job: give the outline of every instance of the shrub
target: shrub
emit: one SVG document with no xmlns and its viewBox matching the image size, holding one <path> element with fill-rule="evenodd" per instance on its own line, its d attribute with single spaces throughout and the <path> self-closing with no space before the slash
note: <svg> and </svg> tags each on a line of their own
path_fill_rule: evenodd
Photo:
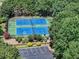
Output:
<svg viewBox="0 0 79 59">
<path fill-rule="evenodd" d="M 3 35 L 3 31 L 1 25 L 0 28 L 0 35 Z"/>
<path fill-rule="evenodd" d="M 28 38 L 27 37 L 25 38 L 26 37 L 22 38 L 22 41 L 23 43 L 27 43 L 28 42 Z"/>
<path fill-rule="evenodd" d="M 22 37 L 16 37 L 16 41 L 20 42 L 18 43 L 22 42 Z"/>
<path fill-rule="evenodd" d="M 43 39 L 44 38 L 40 35 L 32 35 L 28 36 L 28 38 L 32 43 L 35 39 L 35 41 L 42 41 Z"/>
<path fill-rule="evenodd" d="M 38 41 L 42 41 L 43 39 L 44 38 L 40 35 L 34 35 L 34 39 Z"/>
<path fill-rule="evenodd" d="M 0 24 L 6 22 L 6 17 L 0 17 Z"/>
<path fill-rule="evenodd" d="M 4 32 L 3 35 L 5 39 L 9 39 L 10 38 L 10 34 L 8 32 Z"/>
<path fill-rule="evenodd" d="M 28 42 L 27 45 L 28 47 L 32 47 L 33 45 L 33 43 L 32 42 Z"/>
<path fill-rule="evenodd" d="M 34 36 L 32 35 L 30 35 L 28 36 L 29 42 L 33 42 L 34 38 Z"/>
<path fill-rule="evenodd" d="M 36 46 L 41 46 L 43 44 L 40 42 L 36 42 Z"/>
<path fill-rule="evenodd" d="M 4 37 L 0 37 L 0 43 L 4 43 L 3 38 Z"/>
</svg>

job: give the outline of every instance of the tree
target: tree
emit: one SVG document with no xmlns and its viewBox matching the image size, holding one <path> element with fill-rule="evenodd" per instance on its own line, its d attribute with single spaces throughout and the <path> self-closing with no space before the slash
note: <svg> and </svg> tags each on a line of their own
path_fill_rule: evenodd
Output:
<svg viewBox="0 0 79 59">
<path fill-rule="evenodd" d="M 68 2 L 64 0 L 5 0 L 2 5 L 1 8 L 1 13 L 0 11 L 1 16 L 9 17 L 20 16 L 56 16 L 54 15 L 58 14 L 58 12 L 62 11 L 64 7 L 68 4 Z"/>
<path fill-rule="evenodd" d="M 68 49 L 64 51 L 63 55 L 63 59 L 79 59 L 79 50 L 78 52 L 79 48 L 79 42 L 75 41 L 70 41 L 72 42 L 69 42 L 68 46 L 69 44 L 69 48 L 66 48 Z"/>
<path fill-rule="evenodd" d="M 49 32 L 54 33 L 52 35 L 54 39 L 53 38 L 54 43 L 53 48 L 55 49 L 56 53 L 57 59 L 75 59 L 79 58 L 78 56 L 78 50 L 77 50 L 78 48 L 77 46 L 76 48 L 77 51 L 75 52 L 72 53 L 72 51 L 75 51 L 75 49 L 70 47 L 71 45 L 70 44 L 75 44 L 74 45 L 74 46 L 72 45 L 74 47 L 75 46 L 76 46 L 78 44 L 79 40 L 79 25 L 78 27 L 79 21 L 79 5 L 78 7 L 79 3 L 79 2 L 69 2 L 69 4 L 68 4 L 64 7 L 62 11 L 58 12 L 58 13 L 53 19 L 51 23 L 51 29 L 50 27 L 51 31 Z M 71 43 L 72 42 L 74 43 Z"/>
<path fill-rule="evenodd" d="M 19 58 L 19 54 L 17 49 L 15 47 L 7 45 L 7 44 L 1 42 L 0 45 L 0 59 L 18 59 Z"/>
<path fill-rule="evenodd" d="M 2 6 L 1 6 L 1 16 L 5 16 L 5 17 L 12 17 L 16 15 L 21 16 L 22 15 L 34 14 L 32 13 L 34 10 L 32 10 L 32 7 L 34 7 L 32 3 L 33 2 L 32 0 L 7 0 L 3 2 Z M 33 9 L 34 9 L 34 8 Z"/>
</svg>

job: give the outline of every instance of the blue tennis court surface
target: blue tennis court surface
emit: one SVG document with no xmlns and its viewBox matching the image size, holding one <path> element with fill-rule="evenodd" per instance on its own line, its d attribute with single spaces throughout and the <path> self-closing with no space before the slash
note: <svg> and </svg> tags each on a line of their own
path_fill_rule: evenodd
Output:
<svg viewBox="0 0 79 59">
<path fill-rule="evenodd" d="M 53 55 L 52 54 L 49 50 L 47 46 L 43 46 L 41 47 L 31 48 L 25 49 L 27 48 L 23 48 L 19 49 L 20 56 L 24 59 L 54 59 Z"/>
<path fill-rule="evenodd" d="M 16 25 L 40 25 L 47 24 L 46 20 L 43 18 L 33 18 L 31 19 L 16 19 Z"/>
<path fill-rule="evenodd" d="M 33 34 L 32 29 L 33 28 L 16 28 L 16 35 L 29 35 Z"/>
<path fill-rule="evenodd" d="M 47 25 L 46 19 L 44 18 L 29 18 L 31 19 L 23 18 L 17 18 L 16 21 L 16 27 L 15 25 L 16 29 L 16 35 L 27 35 L 38 34 L 42 35 L 43 34 L 48 34 L 48 26 L 43 26 L 46 25 Z M 30 28 L 29 26 L 30 24 Z M 39 26 L 38 27 L 38 25 L 39 25 Z M 19 28 L 18 29 L 18 27 L 19 27 Z"/>
<path fill-rule="evenodd" d="M 33 28 L 34 34 L 48 34 L 48 27 L 35 27 Z"/>
<path fill-rule="evenodd" d="M 31 23 L 29 19 L 16 19 L 16 25 L 31 25 Z"/>
<path fill-rule="evenodd" d="M 47 24 L 46 20 L 43 18 L 33 18 L 31 21 L 33 25 L 38 25 L 41 24 L 39 25 Z"/>
<path fill-rule="evenodd" d="M 48 27 L 35 27 L 33 28 L 16 28 L 16 35 L 25 35 L 38 34 L 48 34 Z"/>
</svg>

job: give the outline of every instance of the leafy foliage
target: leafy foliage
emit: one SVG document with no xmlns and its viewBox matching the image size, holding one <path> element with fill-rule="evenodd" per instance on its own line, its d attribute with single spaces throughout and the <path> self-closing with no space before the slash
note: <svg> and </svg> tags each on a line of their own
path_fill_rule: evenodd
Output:
<svg viewBox="0 0 79 59">
<path fill-rule="evenodd" d="M 3 35 L 3 31 L 1 25 L 0 28 L 0 35 Z"/>
<path fill-rule="evenodd" d="M 65 50 L 63 55 L 63 59 L 79 59 L 79 50 L 78 52 L 79 48 L 79 43 L 76 41 L 73 41 L 69 42 L 69 48 L 66 49 L 68 50 Z"/>
<path fill-rule="evenodd" d="M 21 42 L 22 41 L 22 37 L 16 37 L 16 41 Z"/>
<path fill-rule="evenodd" d="M 4 23 L 6 20 L 6 18 L 4 17 L 0 17 L 0 24 Z"/>
<path fill-rule="evenodd" d="M 79 2 L 73 2 L 75 1 L 70 2 L 68 1 L 69 4 L 65 5 L 65 6 L 62 11 L 58 12 L 58 13 L 53 19 L 51 23 L 51 28 L 49 29 L 51 29 L 50 33 L 52 33 L 54 44 L 53 46 L 56 51 L 56 55 L 57 59 L 78 59 L 79 57 L 78 56 L 79 54 L 77 48 L 78 50 L 78 46 L 77 45 L 79 45 L 78 43 L 79 41 L 79 25 L 78 27 L 79 23 L 79 10 L 78 12 L 79 8 L 79 5 L 78 7 L 79 3 Z M 76 46 L 76 50 L 75 50 L 75 46 Z M 75 52 L 71 52 L 74 51 L 77 51 Z"/>
<path fill-rule="evenodd" d="M 68 2 L 64 0 L 5 0 L 2 5 L 1 8 L 1 13 L 0 11 L 1 16 L 9 17 L 18 16 L 39 16 L 37 15 L 42 16 L 55 16 L 57 14 L 59 14 L 57 13 L 63 10 L 63 6 L 64 7 L 70 2 Z"/>
<path fill-rule="evenodd" d="M 32 42 L 28 42 L 27 45 L 28 47 L 32 47 L 33 45 L 33 43 Z"/>
<path fill-rule="evenodd" d="M 36 41 L 42 41 L 43 39 L 44 38 L 40 35 L 29 35 L 28 37 L 29 41 L 33 41 L 32 42 L 35 40 Z"/>
<path fill-rule="evenodd" d="M 15 47 L 7 45 L 8 44 L 0 43 L 0 59 L 18 59 L 19 58 L 19 54 L 17 49 Z"/>
<path fill-rule="evenodd" d="M 27 37 L 23 37 L 22 40 L 23 43 L 27 43 L 28 42 L 28 38 Z"/>
<path fill-rule="evenodd" d="M 10 36 L 8 32 L 4 32 L 3 35 L 5 39 L 9 39 L 10 37 Z"/>
</svg>

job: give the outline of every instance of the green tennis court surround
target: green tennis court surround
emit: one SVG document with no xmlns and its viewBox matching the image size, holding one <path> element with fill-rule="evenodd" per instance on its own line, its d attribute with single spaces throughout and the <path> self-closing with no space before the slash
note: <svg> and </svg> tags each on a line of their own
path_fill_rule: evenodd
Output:
<svg viewBox="0 0 79 59">
<path fill-rule="evenodd" d="M 16 23 L 15 19 L 11 19 L 10 21 L 9 19 L 8 26 L 8 31 L 10 34 L 11 35 L 16 35 Z"/>
</svg>

